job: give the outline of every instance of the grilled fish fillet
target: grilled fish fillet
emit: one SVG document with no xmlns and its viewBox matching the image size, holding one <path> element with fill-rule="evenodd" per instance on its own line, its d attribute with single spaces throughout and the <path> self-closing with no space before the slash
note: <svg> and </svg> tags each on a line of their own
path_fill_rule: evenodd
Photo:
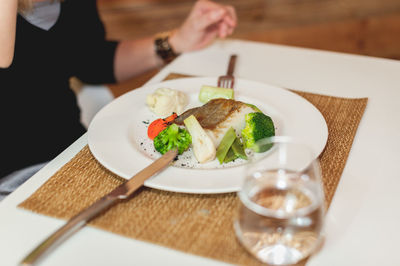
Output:
<svg viewBox="0 0 400 266">
<path fill-rule="evenodd" d="M 193 114 L 199 122 L 202 127 L 206 131 L 213 141 L 216 147 L 218 147 L 223 137 L 229 128 L 234 127 L 236 134 L 240 135 L 242 130 L 245 126 L 245 115 L 252 112 L 255 112 L 255 110 L 242 102 L 229 99 L 218 98 L 211 100 L 207 103 L 205 105 L 187 110 L 174 120 L 174 124 L 183 125 L 183 121 L 188 117 Z"/>
</svg>

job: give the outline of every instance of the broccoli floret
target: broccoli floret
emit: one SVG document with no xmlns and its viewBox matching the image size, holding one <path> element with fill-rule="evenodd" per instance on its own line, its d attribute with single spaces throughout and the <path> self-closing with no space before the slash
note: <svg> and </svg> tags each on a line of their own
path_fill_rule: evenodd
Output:
<svg viewBox="0 0 400 266">
<path fill-rule="evenodd" d="M 246 114 L 245 119 L 246 123 L 245 127 L 242 131 L 242 135 L 244 142 L 245 147 L 251 149 L 255 152 L 264 152 L 272 147 L 270 145 L 257 145 L 256 142 L 261 139 L 268 137 L 275 136 L 275 130 L 274 125 L 272 119 L 268 116 L 260 112 L 254 112 L 252 113 Z"/>
<path fill-rule="evenodd" d="M 186 129 L 178 127 L 176 124 L 171 124 L 157 135 L 154 139 L 153 142 L 155 149 L 162 154 L 164 154 L 168 151 L 176 147 L 178 148 L 178 154 L 182 154 L 186 150 L 188 149 L 192 141 L 191 135 L 189 133 Z"/>
</svg>

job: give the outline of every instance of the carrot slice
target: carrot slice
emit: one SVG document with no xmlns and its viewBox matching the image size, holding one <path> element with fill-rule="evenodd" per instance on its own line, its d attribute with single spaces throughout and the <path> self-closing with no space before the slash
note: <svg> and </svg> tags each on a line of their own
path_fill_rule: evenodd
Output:
<svg viewBox="0 0 400 266">
<path fill-rule="evenodd" d="M 175 113 L 172 114 L 172 115 L 164 119 L 164 121 L 169 122 L 171 122 L 176 119 L 178 115 Z"/>
<path fill-rule="evenodd" d="M 149 125 L 147 133 L 149 138 L 153 140 L 159 133 L 167 127 L 167 123 L 162 119 L 161 118 L 156 120 L 155 120 Z"/>
<path fill-rule="evenodd" d="M 177 116 L 176 112 L 175 114 L 174 112 L 172 115 L 166 118 L 162 119 L 160 118 L 155 120 L 149 125 L 147 133 L 149 138 L 153 140 L 159 133 L 167 127 L 169 123 L 173 121 Z"/>
</svg>

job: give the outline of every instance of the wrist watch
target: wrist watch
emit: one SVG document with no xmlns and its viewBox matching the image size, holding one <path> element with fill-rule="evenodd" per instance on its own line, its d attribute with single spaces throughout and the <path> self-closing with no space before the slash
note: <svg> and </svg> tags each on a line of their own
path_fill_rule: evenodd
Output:
<svg viewBox="0 0 400 266">
<path fill-rule="evenodd" d="M 168 63 L 175 59 L 179 54 L 174 51 L 169 41 L 170 33 L 171 32 L 167 32 L 165 33 L 160 33 L 155 36 L 155 38 L 154 42 L 156 54 L 165 62 L 163 63 Z"/>
</svg>

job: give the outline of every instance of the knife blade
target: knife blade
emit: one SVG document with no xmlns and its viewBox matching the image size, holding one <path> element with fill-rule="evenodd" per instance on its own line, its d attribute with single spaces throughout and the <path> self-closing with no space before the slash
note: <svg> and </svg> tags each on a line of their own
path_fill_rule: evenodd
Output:
<svg viewBox="0 0 400 266">
<path fill-rule="evenodd" d="M 20 265 L 33 265 L 41 259 L 44 255 L 48 253 L 65 240 L 84 226 L 99 214 L 113 205 L 122 200 L 127 198 L 135 192 L 138 188 L 142 186 L 147 179 L 163 169 L 176 157 L 178 152 L 176 148 L 167 152 L 161 157 L 148 166 L 104 196 L 73 217 L 63 226 L 56 231 L 46 239 L 33 250 L 21 261 Z"/>
</svg>

